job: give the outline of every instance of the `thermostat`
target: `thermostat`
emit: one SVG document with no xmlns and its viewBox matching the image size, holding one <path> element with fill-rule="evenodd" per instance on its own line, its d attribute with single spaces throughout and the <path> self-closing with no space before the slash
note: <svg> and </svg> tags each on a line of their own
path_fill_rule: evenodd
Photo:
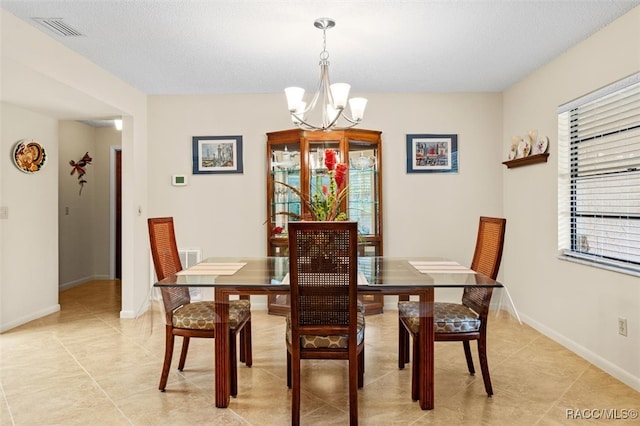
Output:
<svg viewBox="0 0 640 426">
<path fill-rule="evenodd" d="M 172 175 L 172 185 L 175 186 L 186 186 L 187 184 L 187 176 L 185 175 Z"/>
</svg>

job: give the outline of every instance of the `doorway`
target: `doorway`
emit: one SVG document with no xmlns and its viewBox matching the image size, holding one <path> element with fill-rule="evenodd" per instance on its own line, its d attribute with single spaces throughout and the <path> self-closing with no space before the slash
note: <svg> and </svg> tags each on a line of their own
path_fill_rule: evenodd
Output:
<svg viewBox="0 0 640 426">
<path fill-rule="evenodd" d="M 111 258 L 111 275 L 113 279 L 121 279 L 122 275 L 122 181 L 122 152 L 120 146 L 111 146 L 111 187 L 110 191 L 111 207 L 111 230 L 110 235 L 112 251 Z"/>
</svg>

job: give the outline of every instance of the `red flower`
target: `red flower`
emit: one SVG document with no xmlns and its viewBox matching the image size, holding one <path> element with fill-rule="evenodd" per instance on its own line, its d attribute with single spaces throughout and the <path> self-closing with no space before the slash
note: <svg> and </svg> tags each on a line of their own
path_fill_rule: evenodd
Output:
<svg viewBox="0 0 640 426">
<path fill-rule="evenodd" d="M 331 149 L 327 149 L 326 151 L 325 149 L 325 165 L 329 171 L 334 170 L 337 161 L 336 158 L 336 153 L 335 151 Z"/>
<path fill-rule="evenodd" d="M 273 228 L 272 231 L 273 234 L 281 234 L 283 231 L 283 227 L 279 226 L 277 226 Z"/>
<path fill-rule="evenodd" d="M 342 189 L 345 183 L 346 179 L 346 175 L 348 168 L 347 164 L 345 163 L 340 163 L 336 165 L 335 174 L 335 180 L 339 191 L 340 190 Z"/>
<path fill-rule="evenodd" d="M 328 189 L 327 185 L 323 185 L 322 188 L 322 193 L 325 195 L 329 194 L 328 193 Z"/>
</svg>

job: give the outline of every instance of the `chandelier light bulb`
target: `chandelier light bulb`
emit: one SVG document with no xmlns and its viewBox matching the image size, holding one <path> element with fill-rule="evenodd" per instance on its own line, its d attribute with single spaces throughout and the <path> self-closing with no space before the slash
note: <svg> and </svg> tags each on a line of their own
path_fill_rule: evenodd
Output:
<svg viewBox="0 0 640 426">
<path fill-rule="evenodd" d="M 342 109 L 346 107 L 347 102 L 350 89 L 350 85 L 346 83 L 335 83 L 330 86 L 331 91 L 333 99 L 333 106 L 337 109 Z"/>
<path fill-rule="evenodd" d="M 285 89 L 285 93 L 287 100 L 288 108 L 290 112 L 294 112 L 298 110 L 299 106 L 302 101 L 305 91 L 303 88 L 297 87 L 289 87 Z"/>
<path fill-rule="evenodd" d="M 363 119 L 366 106 L 368 99 L 359 97 L 360 98 L 351 98 L 349 101 L 350 108 L 351 110 L 352 118 L 357 121 L 361 121 Z"/>
</svg>

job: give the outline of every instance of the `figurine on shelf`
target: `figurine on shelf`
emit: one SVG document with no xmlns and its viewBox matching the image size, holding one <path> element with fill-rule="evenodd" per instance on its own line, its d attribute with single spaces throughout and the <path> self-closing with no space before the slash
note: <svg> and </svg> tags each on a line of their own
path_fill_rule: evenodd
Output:
<svg viewBox="0 0 640 426">
<path fill-rule="evenodd" d="M 375 156 L 373 155 L 368 156 L 364 156 L 362 152 L 361 152 L 359 157 L 352 160 L 352 165 L 353 163 L 354 168 L 362 170 L 371 168 L 375 167 L 377 161 Z"/>
</svg>

